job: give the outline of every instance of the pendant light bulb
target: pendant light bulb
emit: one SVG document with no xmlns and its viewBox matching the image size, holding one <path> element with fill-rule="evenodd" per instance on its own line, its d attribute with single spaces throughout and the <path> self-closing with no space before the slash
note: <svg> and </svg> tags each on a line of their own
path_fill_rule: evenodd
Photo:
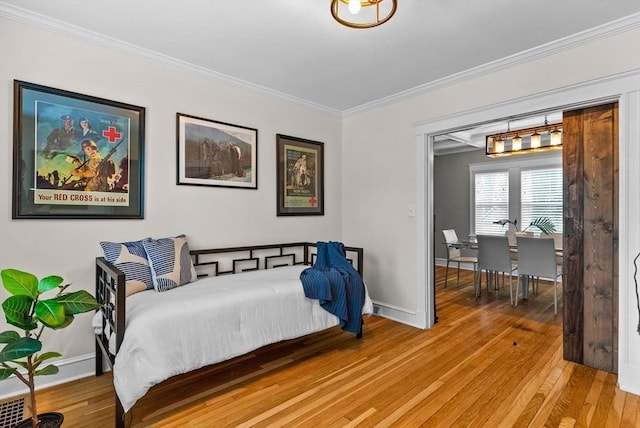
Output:
<svg viewBox="0 0 640 428">
<path fill-rule="evenodd" d="M 536 130 L 533 135 L 531 137 L 530 147 L 533 148 L 539 148 L 541 144 L 541 136 Z"/>
<path fill-rule="evenodd" d="M 562 143 L 562 138 L 561 131 L 556 128 L 554 128 L 554 129 L 550 134 L 550 144 L 553 146 L 561 145 Z"/>
<path fill-rule="evenodd" d="M 521 150 L 521 144 L 522 138 L 518 135 L 516 135 L 512 140 L 512 149 L 513 151 L 517 151 Z"/>
<path fill-rule="evenodd" d="M 359 13 L 361 9 L 361 5 L 360 0 L 349 0 L 348 7 L 351 14 L 355 15 Z"/>
</svg>

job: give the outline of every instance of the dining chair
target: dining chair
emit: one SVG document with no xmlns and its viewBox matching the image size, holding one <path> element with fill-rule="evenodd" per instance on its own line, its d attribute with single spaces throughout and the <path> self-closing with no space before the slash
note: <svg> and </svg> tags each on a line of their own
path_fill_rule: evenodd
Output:
<svg viewBox="0 0 640 428">
<path fill-rule="evenodd" d="M 510 248 L 511 259 L 516 263 L 518 259 L 517 252 L 517 239 L 516 241 L 517 236 L 534 237 L 533 232 L 527 232 L 513 231 L 507 230 L 504 235 L 507 236 Z"/>
<path fill-rule="evenodd" d="M 494 283 L 494 287 L 498 296 L 499 288 L 498 274 L 501 272 L 504 286 L 504 276 L 506 273 L 509 277 L 510 299 L 513 305 L 513 293 L 512 272 L 518 267 L 514 266 L 510 251 L 508 237 L 496 235 L 477 235 L 478 251 L 478 271 L 476 279 L 476 297 L 480 297 L 481 293 L 482 271 L 485 271 L 487 278 L 487 288 L 489 289 L 490 283 Z"/>
<path fill-rule="evenodd" d="M 537 238 L 517 237 L 518 261 L 518 271 L 519 279 L 516 288 L 516 300 L 515 305 L 517 305 L 520 278 L 527 281 L 524 286 L 528 288 L 528 278 L 548 278 L 553 280 L 554 304 L 554 313 L 557 314 L 557 287 L 558 277 L 562 276 L 562 270 L 558 268 L 556 257 L 556 251 L 553 239 L 543 239 Z M 534 285 L 536 293 L 538 280 Z"/>
<path fill-rule="evenodd" d="M 459 287 L 460 271 L 460 263 L 469 263 L 473 264 L 474 278 L 475 280 L 477 261 L 478 263 L 477 257 L 469 256 L 462 256 L 460 248 L 452 244 L 458 243 L 458 238 L 455 229 L 447 229 L 442 231 L 443 237 L 447 252 L 447 259 L 444 288 L 447 287 L 449 264 L 453 262 L 457 263 L 457 284 Z"/>
<path fill-rule="evenodd" d="M 556 264 L 562 268 L 563 262 L 563 233 L 552 233 L 550 234 L 541 234 L 539 238 L 547 239 L 551 239 L 554 241 L 554 245 L 556 254 Z"/>
</svg>

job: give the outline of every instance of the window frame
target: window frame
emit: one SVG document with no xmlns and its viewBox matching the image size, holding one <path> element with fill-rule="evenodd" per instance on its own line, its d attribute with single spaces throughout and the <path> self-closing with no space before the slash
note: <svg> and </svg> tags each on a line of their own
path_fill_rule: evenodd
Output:
<svg viewBox="0 0 640 428">
<path fill-rule="evenodd" d="M 476 235 L 475 224 L 475 174 L 480 173 L 501 172 L 508 171 L 509 179 L 509 219 L 520 218 L 521 204 L 521 171 L 526 170 L 552 168 L 562 168 L 562 153 L 555 152 L 535 155 L 515 155 L 506 159 L 492 159 L 486 162 L 476 163 L 469 164 L 470 202 L 470 225 L 469 229 L 471 235 Z"/>
</svg>

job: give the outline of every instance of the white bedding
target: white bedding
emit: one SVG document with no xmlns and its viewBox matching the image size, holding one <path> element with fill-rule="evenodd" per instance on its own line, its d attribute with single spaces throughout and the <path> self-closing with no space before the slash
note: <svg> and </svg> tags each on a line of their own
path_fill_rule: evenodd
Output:
<svg viewBox="0 0 640 428">
<path fill-rule="evenodd" d="M 298 337 L 338 325 L 338 319 L 320 307 L 318 301 L 305 297 L 299 276 L 309 266 L 290 266 L 274 269 L 255 271 L 217 277 L 208 277 L 163 293 L 151 291 L 134 294 L 127 298 L 125 335 L 114 364 L 114 386 L 126 413 L 152 386 L 175 375 L 184 373 L 247 353 L 267 344 Z M 373 306 L 367 292 L 362 314 L 372 314 Z"/>
</svg>

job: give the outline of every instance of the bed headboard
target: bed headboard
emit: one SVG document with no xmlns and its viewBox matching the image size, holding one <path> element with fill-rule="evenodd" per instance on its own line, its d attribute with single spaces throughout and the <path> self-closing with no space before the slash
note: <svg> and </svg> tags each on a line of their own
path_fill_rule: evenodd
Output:
<svg viewBox="0 0 640 428">
<path fill-rule="evenodd" d="M 199 275 L 208 275 L 213 276 L 237 273 L 247 271 L 274 268 L 291 265 L 311 265 L 315 262 L 316 252 L 316 244 L 307 242 L 277 244 L 197 250 L 190 251 L 194 264 Z M 362 277 L 363 273 L 363 249 L 356 247 L 345 247 L 346 257 Z"/>
</svg>

